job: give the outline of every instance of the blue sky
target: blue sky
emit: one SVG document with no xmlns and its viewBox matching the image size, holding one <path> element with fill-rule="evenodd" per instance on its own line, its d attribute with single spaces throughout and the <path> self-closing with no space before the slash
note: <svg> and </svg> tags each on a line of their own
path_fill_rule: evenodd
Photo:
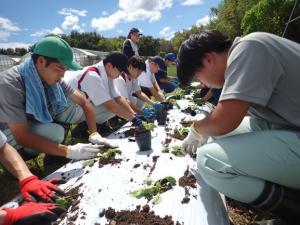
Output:
<svg viewBox="0 0 300 225">
<path fill-rule="evenodd" d="M 126 36 L 129 30 L 133 27 L 137 27 L 142 31 L 144 35 L 150 35 L 157 38 L 171 39 L 174 33 L 183 29 L 189 28 L 193 25 L 204 24 L 208 22 L 211 7 L 217 7 L 221 0 L 84 0 L 19 0 L 3 0 L 0 9 L 0 48 L 15 47 L 26 47 L 32 44 L 45 35 L 50 33 L 61 34 L 69 34 L 71 30 L 77 30 L 81 32 L 86 32 L 95 31 L 105 37 L 116 37 L 120 35 Z"/>
</svg>

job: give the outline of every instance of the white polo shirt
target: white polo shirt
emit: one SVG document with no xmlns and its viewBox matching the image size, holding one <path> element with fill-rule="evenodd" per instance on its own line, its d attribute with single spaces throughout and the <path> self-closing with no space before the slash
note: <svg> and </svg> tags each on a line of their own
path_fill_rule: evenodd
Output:
<svg viewBox="0 0 300 225">
<path fill-rule="evenodd" d="M 141 90 L 140 85 L 139 87 L 138 79 L 129 79 L 127 75 L 128 74 L 124 74 L 124 77 L 120 76 L 115 80 L 115 83 L 117 91 L 123 96 L 127 98 L 132 101 L 133 99 L 133 98 L 132 94 L 136 93 L 136 92 Z"/>
<path fill-rule="evenodd" d="M 142 73 L 138 78 L 139 85 L 144 87 L 151 88 L 153 87 L 153 85 L 156 81 L 155 74 L 150 72 L 149 60 L 148 62 L 148 60 L 144 63 L 146 63 L 146 72 L 142 72 Z"/>
<path fill-rule="evenodd" d="M 96 106 L 100 105 L 107 101 L 112 99 L 120 95 L 115 88 L 114 80 L 108 77 L 103 62 L 101 62 L 93 66 L 98 68 L 100 75 L 93 71 L 88 72 L 80 83 L 81 87 L 81 91 L 86 93 L 92 103 Z M 78 83 L 84 73 L 89 67 L 85 67 L 83 70 L 77 71 L 67 71 L 63 80 L 72 87 L 78 90 Z"/>
</svg>

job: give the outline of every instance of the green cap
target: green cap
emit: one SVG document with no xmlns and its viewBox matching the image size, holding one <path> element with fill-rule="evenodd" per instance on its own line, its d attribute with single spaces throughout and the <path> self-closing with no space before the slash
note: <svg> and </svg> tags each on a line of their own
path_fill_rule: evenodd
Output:
<svg viewBox="0 0 300 225">
<path fill-rule="evenodd" d="M 72 49 L 68 43 L 64 40 L 58 37 L 50 36 L 49 37 L 45 37 L 41 39 L 37 42 L 33 51 L 33 53 L 57 59 L 60 63 L 69 68 L 73 70 L 79 70 L 83 68 L 83 67 L 73 60 L 73 53 Z"/>
</svg>

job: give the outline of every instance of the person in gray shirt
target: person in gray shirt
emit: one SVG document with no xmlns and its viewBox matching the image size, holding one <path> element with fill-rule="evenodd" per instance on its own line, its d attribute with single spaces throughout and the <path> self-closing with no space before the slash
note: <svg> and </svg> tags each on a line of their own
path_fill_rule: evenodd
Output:
<svg viewBox="0 0 300 225">
<path fill-rule="evenodd" d="M 182 152 L 187 153 L 197 153 L 197 159 L 198 171 L 207 183 L 216 190 L 231 198 L 274 213 L 290 224 L 297 223 L 300 219 L 300 124 L 300 93 L 299 89 L 300 79 L 300 45 L 291 41 L 272 34 L 260 32 L 249 34 L 242 38 L 238 37 L 232 42 L 227 36 L 217 31 L 198 31 L 183 42 L 179 51 L 177 69 L 179 79 L 182 84 L 188 84 L 194 77 L 210 88 L 223 88 L 218 104 L 211 114 L 202 120 L 194 122 L 187 137 L 182 144 Z"/>
<path fill-rule="evenodd" d="M 32 57 L 21 64 L 10 69 L 0 73 L 0 127 L 4 132 L 8 136 L 8 142 L 13 146 L 23 146 L 19 153 L 22 155 L 36 156 L 40 151 L 50 155 L 62 156 L 72 159 L 84 159 L 94 157 L 99 151 L 99 146 L 90 144 L 84 144 L 80 143 L 68 146 L 60 144 L 64 138 L 64 130 L 62 126 L 53 122 L 55 117 L 67 109 L 68 105 L 66 99 L 69 98 L 73 101 L 81 106 L 86 115 L 89 127 L 91 132 L 97 131 L 96 126 L 95 117 L 91 103 L 79 92 L 70 87 L 61 80 L 65 72 L 68 68 L 76 70 L 82 68 L 77 63 L 73 61 L 73 53 L 69 44 L 62 39 L 54 36 L 51 36 L 40 39 L 35 46 Z"/>
</svg>

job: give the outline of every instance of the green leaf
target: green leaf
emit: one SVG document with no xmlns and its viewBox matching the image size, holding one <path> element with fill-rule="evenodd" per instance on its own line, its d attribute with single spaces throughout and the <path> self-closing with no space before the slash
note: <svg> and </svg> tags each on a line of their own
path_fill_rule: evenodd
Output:
<svg viewBox="0 0 300 225">
<path fill-rule="evenodd" d="M 131 191 L 129 194 L 134 197 L 139 198 L 146 196 L 153 195 L 155 195 L 157 192 L 157 188 L 155 186 L 151 186 L 153 187 L 139 189 L 134 191 Z"/>
<path fill-rule="evenodd" d="M 159 204 L 162 200 L 161 196 L 160 195 L 159 193 L 158 195 L 154 197 L 153 202 L 152 200 L 153 205 L 155 205 Z"/>
</svg>

